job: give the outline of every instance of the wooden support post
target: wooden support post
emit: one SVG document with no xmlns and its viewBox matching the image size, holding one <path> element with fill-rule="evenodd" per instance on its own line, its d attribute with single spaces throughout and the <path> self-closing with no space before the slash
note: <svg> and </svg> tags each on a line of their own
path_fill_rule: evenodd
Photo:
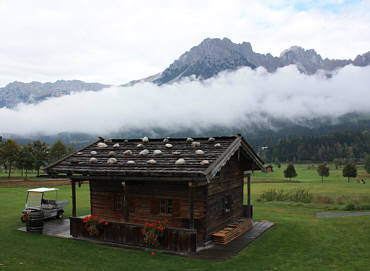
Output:
<svg viewBox="0 0 370 271">
<path fill-rule="evenodd" d="M 76 192 L 75 181 L 71 180 L 72 190 L 72 216 L 74 217 L 78 216 L 76 214 Z"/>
<path fill-rule="evenodd" d="M 190 218 L 189 223 L 189 227 L 190 229 L 194 229 L 194 210 L 193 193 L 192 182 L 190 182 L 188 183 L 189 189 L 189 199 L 190 205 L 189 216 Z"/>
<path fill-rule="evenodd" d="M 127 197 L 127 184 L 126 182 L 122 182 L 124 198 L 124 210 L 125 222 L 128 223 L 129 221 L 129 209 Z"/>
<path fill-rule="evenodd" d="M 248 216 L 250 218 L 252 218 L 252 214 L 251 197 L 251 174 L 247 174 L 247 200 Z"/>
</svg>

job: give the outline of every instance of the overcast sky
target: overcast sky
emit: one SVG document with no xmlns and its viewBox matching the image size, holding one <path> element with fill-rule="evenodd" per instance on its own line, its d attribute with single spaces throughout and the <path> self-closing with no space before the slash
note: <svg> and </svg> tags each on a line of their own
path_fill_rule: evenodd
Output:
<svg viewBox="0 0 370 271">
<path fill-rule="evenodd" d="M 352 1 L 338 0 L 316 1 L 311 0 L 293 1 L 276 0 L 268 1 L 224 0 L 196 1 L 191 0 L 181 1 L 166 0 L 160 1 L 132 1 L 126 0 L 82 1 L 0 0 L 0 87 L 12 81 L 54 81 L 60 79 L 78 79 L 86 81 L 119 84 L 151 75 L 161 71 L 182 54 L 208 37 L 215 38 L 227 37 L 238 43 L 249 41 L 256 52 L 279 55 L 281 51 L 293 45 L 300 45 L 307 49 L 313 48 L 324 57 L 335 58 L 351 58 L 370 50 L 370 1 Z"/>
</svg>

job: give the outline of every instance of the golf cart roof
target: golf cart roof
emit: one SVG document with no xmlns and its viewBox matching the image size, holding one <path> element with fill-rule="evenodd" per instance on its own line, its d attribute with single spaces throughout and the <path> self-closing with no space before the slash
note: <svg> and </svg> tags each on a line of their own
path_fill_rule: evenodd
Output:
<svg viewBox="0 0 370 271">
<path fill-rule="evenodd" d="M 59 189 L 55 188 L 49 188 L 41 187 L 43 188 L 38 188 L 26 190 L 29 192 L 38 192 L 40 193 L 52 191 L 56 191 Z"/>
</svg>

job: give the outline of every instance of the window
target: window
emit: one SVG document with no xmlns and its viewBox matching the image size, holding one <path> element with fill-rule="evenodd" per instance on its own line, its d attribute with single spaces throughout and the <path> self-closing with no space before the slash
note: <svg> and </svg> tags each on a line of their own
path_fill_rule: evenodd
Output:
<svg viewBox="0 0 370 271">
<path fill-rule="evenodd" d="M 123 210 L 123 196 L 119 194 L 115 195 L 114 205 L 114 209 L 117 210 Z"/>
<path fill-rule="evenodd" d="M 170 199 L 160 199 L 160 214 L 163 215 L 168 215 L 172 214 L 173 207 L 172 204 L 172 200 Z"/>
</svg>

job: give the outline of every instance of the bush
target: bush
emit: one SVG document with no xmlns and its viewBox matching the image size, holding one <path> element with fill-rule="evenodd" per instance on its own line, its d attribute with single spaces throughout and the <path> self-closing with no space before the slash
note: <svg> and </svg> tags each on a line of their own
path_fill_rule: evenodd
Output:
<svg viewBox="0 0 370 271">
<path fill-rule="evenodd" d="M 326 204 L 332 204 L 334 201 L 332 197 L 326 196 L 317 196 L 316 198 L 315 196 L 315 200 L 317 203 Z"/>
<path fill-rule="evenodd" d="M 279 190 L 272 189 L 267 191 L 266 191 L 261 194 L 258 199 L 260 201 L 291 201 L 298 202 L 309 203 L 312 201 L 313 197 L 312 193 L 304 189 L 299 189 L 293 192 L 285 192 L 283 189 Z"/>
<path fill-rule="evenodd" d="M 344 210 L 351 211 L 356 209 L 356 208 L 355 204 L 351 203 L 347 204 L 344 209 Z"/>
<path fill-rule="evenodd" d="M 360 205 L 359 208 L 361 210 L 370 210 L 370 205 L 368 204 L 364 205 Z"/>
</svg>

